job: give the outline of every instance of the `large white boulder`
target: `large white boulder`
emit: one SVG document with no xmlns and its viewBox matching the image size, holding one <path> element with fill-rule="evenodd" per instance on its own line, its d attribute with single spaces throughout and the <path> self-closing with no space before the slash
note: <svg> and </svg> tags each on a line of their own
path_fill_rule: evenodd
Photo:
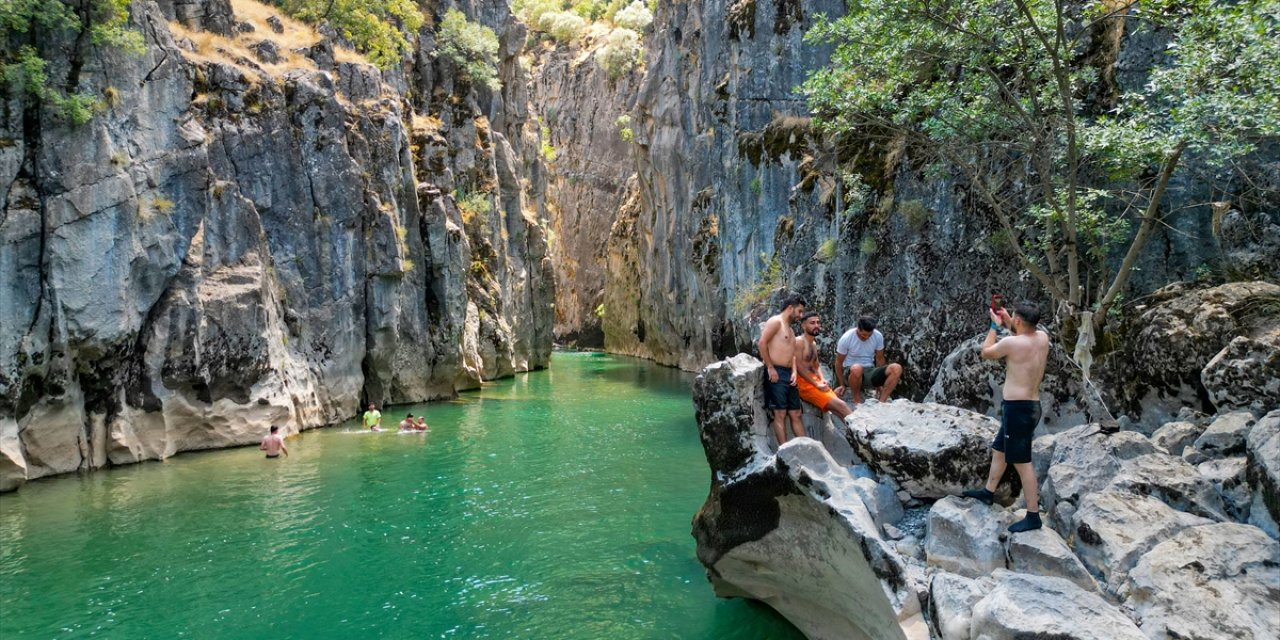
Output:
<svg viewBox="0 0 1280 640">
<path fill-rule="evenodd" d="M 1238 522 L 1245 522 L 1248 518 L 1253 497 L 1247 479 L 1247 460 L 1243 455 L 1206 461 L 1196 466 L 1196 470 L 1211 484 L 1221 497 L 1228 516 Z"/>
<path fill-rule="evenodd" d="M 1097 425 L 1083 425 L 1056 435 L 1047 480 L 1041 490 L 1042 508 L 1055 514 L 1067 503 L 1073 511 L 1083 496 L 1103 490 L 1110 485 L 1125 460 L 1156 452 L 1155 446 L 1143 435 L 1132 431 L 1105 432 Z M 1055 519 L 1064 525 L 1071 520 L 1067 517 L 1059 517 Z"/>
<path fill-rule="evenodd" d="M 1142 630 L 1153 640 L 1169 638 L 1235 638 L 1243 640 L 1271 640 L 1280 637 L 1280 544 L 1252 525 L 1223 523 L 1186 528 L 1157 545 L 1142 557 L 1129 575 L 1128 599 L 1124 602 L 1142 619 Z"/>
<path fill-rule="evenodd" d="M 986 577 L 974 579 L 943 571 L 937 571 L 930 582 L 929 597 L 929 620 L 934 636 L 942 640 L 970 640 L 972 636 L 971 618 L 973 606 L 986 595 L 994 585 L 994 581 Z"/>
<path fill-rule="evenodd" d="M 1254 496 L 1254 501 L 1250 513 L 1251 520 L 1268 530 L 1276 538 L 1278 528 L 1275 523 L 1280 522 L 1280 410 L 1274 410 L 1263 417 L 1248 435 L 1246 448 L 1248 481 Z"/>
<path fill-rule="evenodd" d="M 1063 578 L 1088 591 L 1098 591 L 1098 585 L 1060 535 L 1050 528 L 1043 527 L 1036 530 L 1018 533 L 1009 535 L 1005 546 L 1009 569 L 1022 573 Z"/>
<path fill-rule="evenodd" d="M 1220 521 L 1229 520 L 1221 497 L 1211 481 L 1182 459 L 1160 453 L 1142 455 L 1125 461 L 1108 487 L 1143 495 L 1156 497 L 1177 510 Z"/>
<path fill-rule="evenodd" d="M 1055 640 L 1148 640 L 1131 619 L 1096 593 L 1082 589 L 1070 581 L 1061 578 L 1031 575 L 999 570 L 993 574 L 995 587 L 973 606 L 970 625 L 972 640 L 1019 640 L 1035 638 L 1051 638 Z"/>
<path fill-rule="evenodd" d="M 1187 527 L 1211 523 L 1206 519 L 1176 511 L 1157 499 L 1114 490 L 1085 495 L 1073 520 L 1071 543 L 1077 555 L 1093 574 L 1100 576 L 1107 589 L 1114 592 L 1122 586 L 1127 573 L 1144 553 L 1169 536 Z"/>
<path fill-rule="evenodd" d="M 999 506 L 987 506 L 975 500 L 949 496 L 936 502 L 929 511 L 927 532 L 924 545 L 928 565 L 971 578 L 987 575 L 996 569 L 1006 567 L 1005 554 L 1000 538 L 1013 517 Z"/>
<path fill-rule="evenodd" d="M 773 453 L 759 397 L 762 363 L 744 355 L 706 367 L 693 384 L 702 441 L 713 476 L 709 496 L 692 523 L 699 557 L 718 596 L 754 598 L 771 606 L 811 638 L 927 639 L 928 634 L 921 607 L 922 576 L 916 580 L 906 563 L 881 536 L 881 526 L 864 501 L 864 496 L 877 497 L 876 482 L 854 476 L 817 441 L 809 438 L 794 438 Z"/>
<path fill-rule="evenodd" d="M 1206 425 L 1201 425 L 1188 421 L 1177 421 L 1167 423 L 1156 430 L 1150 438 L 1153 444 L 1171 455 L 1180 456 L 1186 447 L 1193 444 L 1206 429 Z"/>
<path fill-rule="evenodd" d="M 846 419 L 850 441 L 858 455 L 878 472 L 893 477 L 906 492 L 915 498 L 936 499 L 984 484 L 990 462 L 990 445 L 999 427 L 994 419 L 967 410 L 943 405 L 897 400 L 889 403 L 866 403 L 860 406 Z"/>
<path fill-rule="evenodd" d="M 1196 440 L 1194 446 L 1199 452 L 1211 458 L 1217 458 L 1243 454 L 1245 452 L 1247 436 L 1257 421 L 1256 417 L 1249 411 L 1238 411 L 1218 416 Z"/>
</svg>

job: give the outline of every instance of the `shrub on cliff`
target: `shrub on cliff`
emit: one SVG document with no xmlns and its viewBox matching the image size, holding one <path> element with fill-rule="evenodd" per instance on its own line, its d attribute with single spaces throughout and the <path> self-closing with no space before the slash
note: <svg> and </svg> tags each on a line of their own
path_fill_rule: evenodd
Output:
<svg viewBox="0 0 1280 640">
<path fill-rule="evenodd" d="M 459 66 L 470 78 L 472 82 L 496 90 L 501 86 L 497 73 L 497 67 L 499 43 L 494 31 L 485 26 L 469 22 L 464 14 L 456 9 L 449 9 L 441 23 L 438 34 L 438 52 Z"/>
<path fill-rule="evenodd" d="M 610 79 L 616 79 L 629 72 L 638 64 L 642 51 L 639 34 L 630 29 L 616 28 L 611 31 L 605 45 L 596 51 L 596 60 L 606 71 Z"/>
<path fill-rule="evenodd" d="M 548 33 L 558 42 L 570 42 L 579 38 L 587 26 L 586 20 L 577 14 L 570 12 L 551 12 L 542 14 L 538 24 L 540 29 Z"/>
<path fill-rule="evenodd" d="M 1046 0 L 980 0 L 940 4 L 926 0 L 857 0 L 844 18 L 819 20 L 807 39 L 835 46 L 831 65 L 813 72 L 803 87 L 819 123 L 834 134 L 887 136 L 905 141 L 917 161 L 956 171 L 970 195 L 993 213 L 1014 255 L 1076 327 L 1090 310 L 1099 328 L 1122 293 L 1149 232 L 1167 216 L 1166 190 L 1188 156 L 1204 167 L 1225 168 L 1280 131 L 1280 21 L 1274 0 L 1156 0 L 1139 3 L 1068 3 Z M 1157 56 L 1145 86 L 1122 85 L 1115 75 L 1121 37 L 1135 31 L 1169 38 L 1168 48 Z M 1216 198 L 1239 201 L 1245 193 L 1215 193 Z M 1118 265 L 1107 258 L 1124 255 Z"/>
<path fill-rule="evenodd" d="M 49 76 L 47 59 L 42 56 L 40 37 L 65 32 L 87 37 L 68 38 L 77 50 L 76 55 L 89 56 L 93 47 L 109 47 L 137 54 L 143 51 L 144 41 L 141 33 L 128 26 L 130 0 L 103 0 L 74 7 L 59 0 L 0 0 L 0 78 L 0 89 L 5 97 L 14 98 L 23 95 L 45 106 L 54 115 L 74 125 L 82 124 L 90 119 L 95 111 L 107 106 L 107 102 L 88 87 L 79 86 L 79 67 L 73 68 L 72 77 L 54 79 Z"/>
<path fill-rule="evenodd" d="M 643 30 L 653 23 L 654 18 L 653 14 L 641 0 L 636 0 L 629 5 L 615 14 L 613 21 L 619 27 L 639 32 Z"/>
<path fill-rule="evenodd" d="M 412 52 L 412 46 L 406 35 L 416 33 L 423 24 L 423 16 L 414 0 L 274 0 L 285 12 L 299 19 L 313 23 L 327 22 L 366 55 L 378 67 L 388 69 L 397 65 Z"/>
</svg>

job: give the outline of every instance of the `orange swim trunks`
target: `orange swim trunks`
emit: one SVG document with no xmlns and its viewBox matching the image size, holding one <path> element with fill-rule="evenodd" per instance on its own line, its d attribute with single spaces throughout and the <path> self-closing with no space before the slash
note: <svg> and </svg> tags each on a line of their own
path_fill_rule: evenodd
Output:
<svg viewBox="0 0 1280 640">
<path fill-rule="evenodd" d="M 797 386 L 801 399 L 810 404 L 815 406 L 821 410 L 825 410 L 826 406 L 833 399 L 839 397 L 831 390 L 822 391 L 810 383 L 803 376 L 797 376 Z"/>
</svg>

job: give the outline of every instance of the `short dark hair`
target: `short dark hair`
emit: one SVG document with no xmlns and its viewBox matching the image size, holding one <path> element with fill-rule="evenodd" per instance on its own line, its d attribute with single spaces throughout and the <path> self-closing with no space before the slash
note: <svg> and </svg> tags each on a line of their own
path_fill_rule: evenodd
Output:
<svg viewBox="0 0 1280 640">
<path fill-rule="evenodd" d="M 858 319 L 857 324 L 858 329 L 865 331 L 875 331 L 877 324 L 876 320 L 873 316 L 865 315 Z"/>
<path fill-rule="evenodd" d="M 802 296 L 798 294 L 791 294 L 784 297 L 779 307 L 779 311 L 784 310 L 789 307 L 794 306 L 805 306 L 805 302 Z"/>
<path fill-rule="evenodd" d="M 1036 303 L 1029 300 L 1024 300 L 1016 304 L 1014 313 L 1033 328 L 1037 326 L 1040 319 L 1041 313 L 1039 306 Z"/>
<path fill-rule="evenodd" d="M 407 418 L 412 418 L 415 416 L 411 413 L 409 413 L 408 415 L 407 413 Z"/>
<path fill-rule="evenodd" d="M 803 323 L 809 319 L 814 317 L 818 317 L 821 315 L 815 311 L 809 311 L 802 315 L 800 322 Z"/>
<path fill-rule="evenodd" d="M 271 433 L 275 433 L 278 431 L 279 427 L 275 425 L 271 425 L 273 426 L 270 426 L 270 431 Z"/>
</svg>

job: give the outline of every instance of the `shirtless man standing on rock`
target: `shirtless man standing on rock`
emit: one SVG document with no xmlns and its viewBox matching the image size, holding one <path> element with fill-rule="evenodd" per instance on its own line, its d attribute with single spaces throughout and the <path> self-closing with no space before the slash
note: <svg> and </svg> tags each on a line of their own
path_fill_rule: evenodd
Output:
<svg viewBox="0 0 1280 640">
<path fill-rule="evenodd" d="M 1031 462 L 1033 432 L 1041 419 L 1040 390 L 1049 351 L 1049 339 L 1046 333 L 1037 329 L 1040 312 L 1034 303 L 1025 301 L 1017 304 L 1012 318 L 1005 309 L 989 310 L 991 325 L 980 353 L 984 359 L 1004 359 L 1006 363 L 1006 379 L 1003 389 L 1002 418 L 1000 430 L 992 444 L 992 459 L 986 486 L 980 489 L 963 491 L 963 495 L 990 505 L 993 501 L 993 495 L 1009 463 L 1013 464 L 1021 480 L 1027 507 L 1026 518 L 1009 526 L 1008 530 L 1014 533 L 1039 529 L 1042 525 L 1039 513 L 1037 480 Z M 1014 334 L 997 341 L 997 328 L 1001 325 L 1011 328 Z"/>
<path fill-rule="evenodd" d="M 800 296 L 792 295 L 783 300 L 781 312 L 765 321 L 758 345 L 760 356 L 766 367 L 766 376 L 764 382 L 765 408 L 771 412 L 772 424 L 779 446 L 787 441 L 786 432 L 783 422 L 784 417 L 789 417 L 792 430 L 797 438 L 806 436 L 802 422 L 800 398 L 796 385 L 795 363 L 796 347 L 796 337 L 791 325 L 797 321 L 803 313 L 805 304 Z"/>
</svg>

